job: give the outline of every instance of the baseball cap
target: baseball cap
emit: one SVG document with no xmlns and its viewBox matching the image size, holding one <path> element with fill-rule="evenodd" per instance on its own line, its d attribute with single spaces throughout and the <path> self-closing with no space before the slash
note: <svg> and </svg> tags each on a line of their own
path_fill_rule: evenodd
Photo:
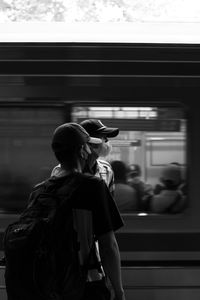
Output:
<svg viewBox="0 0 200 300">
<path fill-rule="evenodd" d="M 161 178 L 164 180 L 170 180 L 175 184 L 179 184 L 181 181 L 181 171 L 179 166 L 171 164 L 170 164 L 166 166 L 165 166 L 162 171 L 161 174 Z"/>
<path fill-rule="evenodd" d="M 103 124 L 100 120 L 94 119 L 88 119 L 83 121 L 79 124 L 89 133 L 89 135 L 93 136 L 97 136 L 97 137 L 102 135 L 106 135 L 108 137 L 116 137 L 119 133 L 119 129 L 117 128 L 108 127 Z"/>
<path fill-rule="evenodd" d="M 76 123 L 65 123 L 61 125 L 56 128 L 53 134 L 52 143 L 52 148 L 54 152 L 58 152 L 66 150 L 72 150 L 81 147 L 81 146 L 86 143 L 99 144 L 103 143 L 101 139 L 97 138 L 90 137 L 90 136 L 82 126 Z"/>
<path fill-rule="evenodd" d="M 127 172 L 130 176 L 132 174 L 136 176 L 140 176 L 141 174 L 141 170 L 139 165 L 135 164 L 130 164 L 127 168 Z"/>
</svg>

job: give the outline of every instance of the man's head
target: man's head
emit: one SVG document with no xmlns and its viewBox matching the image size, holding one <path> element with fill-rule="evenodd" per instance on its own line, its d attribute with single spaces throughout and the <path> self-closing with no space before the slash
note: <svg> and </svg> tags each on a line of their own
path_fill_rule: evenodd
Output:
<svg viewBox="0 0 200 300">
<path fill-rule="evenodd" d="M 127 175 L 127 169 L 126 165 L 123 161 L 115 160 L 113 161 L 111 161 L 111 166 L 113 170 L 114 173 L 115 183 L 126 183 Z"/>
<path fill-rule="evenodd" d="M 181 183 L 182 178 L 181 177 L 181 170 L 179 165 L 173 164 L 168 164 L 162 169 L 160 177 L 161 182 L 163 182 L 166 186 L 168 188 L 177 188 Z"/>
<path fill-rule="evenodd" d="M 119 134 L 119 129 L 117 128 L 108 127 L 103 124 L 100 120 L 94 119 L 88 119 L 83 121 L 79 124 L 88 132 L 88 134 L 94 137 L 100 138 L 105 136 L 106 137 L 108 138 L 115 137 Z"/>
<path fill-rule="evenodd" d="M 52 148 L 54 152 L 56 157 L 60 163 L 66 163 L 70 168 L 77 167 L 77 160 L 86 160 L 91 151 L 87 144 L 100 144 L 102 143 L 101 139 L 90 137 L 90 136 L 83 127 L 78 124 L 74 123 L 64 123 L 56 128 L 53 134 L 52 143 Z"/>
<path fill-rule="evenodd" d="M 102 144 L 94 145 L 93 143 L 92 148 L 92 149 L 95 153 L 97 157 L 102 156 L 107 156 L 110 152 L 112 148 L 110 142 L 109 144 L 108 138 L 116 137 L 119 133 L 119 129 L 105 126 L 100 120 L 94 119 L 89 119 L 82 121 L 80 124 L 88 133 L 90 136 L 103 139 L 102 140 Z"/>
<path fill-rule="evenodd" d="M 137 164 L 131 164 L 128 166 L 127 173 L 127 174 L 129 178 L 133 178 L 141 176 L 141 169 L 139 165 Z"/>
</svg>

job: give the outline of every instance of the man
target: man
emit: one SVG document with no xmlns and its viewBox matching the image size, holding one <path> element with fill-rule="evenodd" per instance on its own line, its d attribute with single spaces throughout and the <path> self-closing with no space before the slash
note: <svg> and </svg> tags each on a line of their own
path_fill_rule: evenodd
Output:
<svg viewBox="0 0 200 300">
<path fill-rule="evenodd" d="M 79 124 L 87 131 L 90 136 L 99 138 L 102 140 L 102 144 L 96 144 L 91 145 L 91 149 L 92 153 L 89 157 L 88 164 L 87 163 L 88 171 L 88 172 L 92 174 L 105 180 L 106 183 L 112 195 L 114 194 L 114 177 L 112 168 L 110 164 L 106 161 L 100 158 L 108 156 L 112 148 L 111 144 L 109 142 L 108 138 L 112 138 L 117 136 L 119 134 L 119 130 L 118 128 L 108 127 L 103 124 L 100 120 L 94 119 L 86 119 Z"/>
<path fill-rule="evenodd" d="M 160 179 L 161 184 L 156 186 L 157 191 L 156 192 L 151 199 L 151 210 L 156 213 L 169 213 L 173 214 L 181 212 L 185 207 L 186 205 L 186 197 L 181 190 L 180 187 L 182 181 L 181 174 L 180 166 L 176 163 L 171 163 L 167 165 L 161 170 Z"/>
<path fill-rule="evenodd" d="M 117 205 L 120 212 L 123 213 L 132 212 L 137 211 L 138 198 L 137 195 L 136 190 L 127 183 L 127 166 L 123 161 L 117 160 L 113 160 L 111 163 L 112 168 L 114 173 L 115 183 L 115 201 Z"/>
<path fill-rule="evenodd" d="M 87 285 L 84 300 L 105 300 L 110 299 L 109 291 L 106 287 L 104 273 L 108 276 L 112 285 L 115 295 L 115 300 L 125 300 L 125 297 L 122 285 L 120 262 L 120 256 L 118 247 L 114 232 L 124 224 L 112 197 L 105 183 L 102 179 L 95 176 L 84 174 L 83 173 L 88 157 L 92 153 L 87 143 L 97 144 L 101 143 L 101 140 L 92 138 L 89 135 L 81 126 L 75 123 L 67 123 L 60 126 L 55 130 L 52 143 L 52 147 L 56 157 L 60 164 L 59 172 L 55 172 L 54 177 L 60 177 L 68 175 L 75 176 L 79 175 L 79 182 L 81 175 L 82 183 L 78 185 L 72 205 L 74 212 L 74 223 L 77 231 L 80 244 L 80 249 L 79 254 L 80 262 L 84 264 L 88 259 L 92 243 L 92 234 L 98 242 L 103 269 L 98 268 L 99 276 L 95 270 L 94 265 L 88 274 Z M 93 252 L 94 256 L 96 251 Z"/>
<path fill-rule="evenodd" d="M 138 200 L 138 207 L 137 207 L 139 211 L 148 211 L 149 209 L 150 202 L 153 196 L 153 190 L 151 185 L 145 182 L 141 179 L 141 167 L 137 164 L 131 164 L 128 166 L 127 173 L 127 182 L 131 187 L 135 189 L 137 198 Z"/>
<path fill-rule="evenodd" d="M 88 119 L 81 122 L 80 124 L 88 133 L 92 137 L 96 137 L 102 140 L 102 144 L 90 144 L 91 153 L 88 157 L 88 161 L 85 167 L 84 172 L 89 173 L 98 177 L 103 178 L 106 183 L 112 195 L 114 194 L 114 178 L 113 171 L 110 165 L 107 161 L 101 159 L 98 157 L 103 157 L 107 156 L 110 152 L 112 147 L 109 142 L 108 138 L 116 137 L 119 133 L 119 128 L 106 127 L 100 120 L 94 119 Z M 53 170 L 51 175 L 55 175 L 55 174 L 59 173 L 60 165 L 57 165 Z"/>
</svg>

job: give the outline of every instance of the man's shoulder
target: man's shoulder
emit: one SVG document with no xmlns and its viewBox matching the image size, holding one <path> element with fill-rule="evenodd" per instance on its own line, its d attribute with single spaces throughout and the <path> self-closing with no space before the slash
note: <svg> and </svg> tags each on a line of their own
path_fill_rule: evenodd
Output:
<svg viewBox="0 0 200 300">
<path fill-rule="evenodd" d="M 105 191 L 106 187 L 106 184 L 102 178 L 97 178 L 99 177 L 86 173 L 85 173 L 81 175 L 81 183 L 78 189 L 78 193 L 82 196 L 91 198 L 92 197 L 97 196 L 97 199 L 101 192 Z"/>
<path fill-rule="evenodd" d="M 99 184 L 97 183 L 102 183 L 103 181 L 102 179 L 96 176 L 89 173 L 83 173 L 81 174 L 82 182 L 85 183 L 95 183 Z"/>
</svg>

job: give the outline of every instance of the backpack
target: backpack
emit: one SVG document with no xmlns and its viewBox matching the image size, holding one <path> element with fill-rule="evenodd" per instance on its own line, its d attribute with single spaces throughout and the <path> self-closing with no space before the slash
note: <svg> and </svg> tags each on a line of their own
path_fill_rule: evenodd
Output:
<svg viewBox="0 0 200 300">
<path fill-rule="evenodd" d="M 82 299 L 87 275 L 87 269 L 80 266 L 78 255 L 79 245 L 76 232 L 73 225 L 73 217 L 72 204 L 74 192 L 80 184 L 81 180 L 80 174 L 74 174 L 59 178 L 51 178 L 36 186 L 30 197 L 30 202 L 17 221 L 9 225 L 5 230 L 3 242 L 6 263 L 5 278 L 8 300 L 18 299 L 51 300 L 65 299 L 76 300 Z"/>
</svg>

